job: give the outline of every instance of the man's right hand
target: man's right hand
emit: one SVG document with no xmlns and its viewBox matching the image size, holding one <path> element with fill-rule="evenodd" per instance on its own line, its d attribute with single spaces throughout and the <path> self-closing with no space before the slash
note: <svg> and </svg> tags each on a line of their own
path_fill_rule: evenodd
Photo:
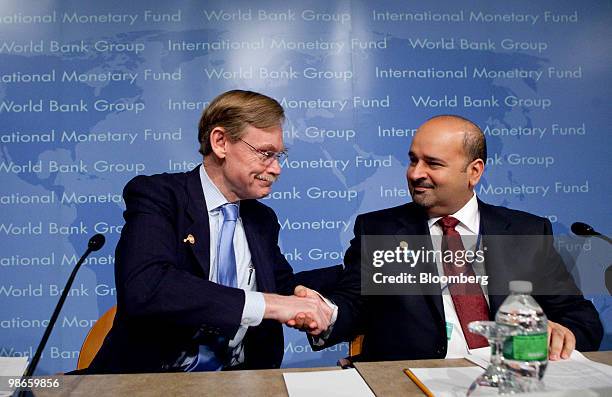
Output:
<svg viewBox="0 0 612 397">
<path fill-rule="evenodd" d="M 323 312 L 324 317 L 329 320 L 329 324 L 331 325 L 334 310 L 326 300 L 317 292 L 301 285 L 297 285 L 294 291 L 294 295 L 300 297 L 305 297 L 317 299 L 323 303 L 321 308 Z M 286 323 L 290 327 L 307 332 L 311 335 L 317 336 L 325 332 L 330 327 L 328 326 L 324 329 L 313 329 L 309 327 L 309 323 L 311 320 L 306 313 L 298 313 L 295 318 Z"/>
<path fill-rule="evenodd" d="M 264 296 L 266 307 L 264 314 L 264 319 L 273 319 L 282 323 L 287 323 L 299 318 L 313 335 L 317 335 L 326 330 L 329 326 L 331 318 L 327 304 L 318 296 L 285 296 L 265 293 Z"/>
</svg>

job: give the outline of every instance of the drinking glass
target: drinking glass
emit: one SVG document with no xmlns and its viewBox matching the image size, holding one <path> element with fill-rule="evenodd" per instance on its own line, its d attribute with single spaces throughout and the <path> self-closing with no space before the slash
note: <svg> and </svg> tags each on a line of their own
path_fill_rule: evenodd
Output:
<svg viewBox="0 0 612 397">
<path fill-rule="evenodd" d="M 502 354 L 504 341 L 509 337 L 519 333 L 518 327 L 500 324 L 493 321 L 475 321 L 468 324 L 468 328 L 470 332 L 484 336 L 489 341 L 491 352 L 490 364 L 480 376 L 476 378 L 467 391 L 467 396 L 498 394 L 510 394 L 517 389 L 518 384 L 515 378 L 503 365 L 503 361 Z M 497 388 L 496 390 L 491 388 Z"/>
</svg>

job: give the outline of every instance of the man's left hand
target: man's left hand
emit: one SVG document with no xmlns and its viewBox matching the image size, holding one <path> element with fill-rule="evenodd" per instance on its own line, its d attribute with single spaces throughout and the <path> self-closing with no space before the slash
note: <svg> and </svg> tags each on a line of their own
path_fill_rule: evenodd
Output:
<svg viewBox="0 0 612 397">
<path fill-rule="evenodd" d="M 549 356 L 549 360 L 554 361 L 561 359 L 565 359 L 569 358 L 576 345 L 576 339 L 572 331 L 558 323 L 548 320 L 548 336 Z"/>
</svg>

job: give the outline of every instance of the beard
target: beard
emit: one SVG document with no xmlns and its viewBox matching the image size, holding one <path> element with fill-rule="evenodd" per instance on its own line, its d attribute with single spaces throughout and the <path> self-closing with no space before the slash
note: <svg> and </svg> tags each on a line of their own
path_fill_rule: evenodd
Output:
<svg viewBox="0 0 612 397">
<path fill-rule="evenodd" d="M 414 194 L 412 191 L 411 194 L 413 202 L 424 208 L 431 208 L 434 204 L 435 199 L 429 195 L 427 194 L 422 193 L 418 194 Z"/>
<path fill-rule="evenodd" d="M 409 189 L 413 202 L 425 208 L 431 208 L 435 203 L 435 196 L 433 193 L 434 186 L 432 184 L 421 181 L 417 181 L 416 183 L 409 183 Z M 429 189 L 415 194 L 415 188 L 420 188 L 427 188 Z"/>
</svg>

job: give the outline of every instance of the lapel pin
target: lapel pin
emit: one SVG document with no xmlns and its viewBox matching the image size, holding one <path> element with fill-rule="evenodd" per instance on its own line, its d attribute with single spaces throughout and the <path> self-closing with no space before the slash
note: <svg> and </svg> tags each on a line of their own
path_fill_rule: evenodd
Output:
<svg viewBox="0 0 612 397">
<path fill-rule="evenodd" d="M 188 243 L 187 242 L 192 245 L 196 244 L 195 243 L 195 239 L 193 235 L 192 234 L 188 234 L 186 238 L 184 239 L 183 240 L 184 243 Z"/>
<path fill-rule="evenodd" d="M 404 249 L 408 248 L 408 243 L 405 241 L 400 241 L 399 246 L 399 247 Z"/>
</svg>

